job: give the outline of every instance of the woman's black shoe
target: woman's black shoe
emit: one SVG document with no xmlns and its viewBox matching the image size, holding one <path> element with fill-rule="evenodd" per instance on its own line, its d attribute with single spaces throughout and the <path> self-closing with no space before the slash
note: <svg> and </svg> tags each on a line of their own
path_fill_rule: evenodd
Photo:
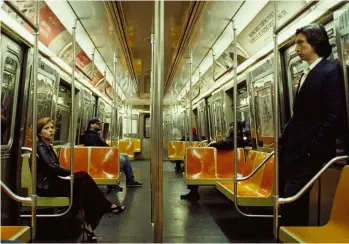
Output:
<svg viewBox="0 0 349 244">
<path fill-rule="evenodd" d="M 84 235 L 85 232 L 86 234 L 88 243 L 89 242 L 97 242 L 97 236 L 92 232 L 88 230 L 84 227 L 83 230 L 83 235 Z M 83 240 L 84 240 L 84 236 L 83 236 Z"/>
</svg>

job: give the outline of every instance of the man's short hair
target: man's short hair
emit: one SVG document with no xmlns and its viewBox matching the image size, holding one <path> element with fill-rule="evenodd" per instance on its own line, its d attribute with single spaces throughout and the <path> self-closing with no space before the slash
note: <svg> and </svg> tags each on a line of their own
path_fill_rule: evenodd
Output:
<svg viewBox="0 0 349 244">
<path fill-rule="evenodd" d="M 327 33 L 324 27 L 324 26 L 317 24 L 310 24 L 308 25 L 300 28 L 296 30 L 296 35 L 300 34 L 301 33 L 306 37 L 307 41 L 314 49 L 317 54 L 322 57 L 327 58 L 330 56 L 332 52 L 332 48 L 329 42 L 328 34 Z"/>
</svg>

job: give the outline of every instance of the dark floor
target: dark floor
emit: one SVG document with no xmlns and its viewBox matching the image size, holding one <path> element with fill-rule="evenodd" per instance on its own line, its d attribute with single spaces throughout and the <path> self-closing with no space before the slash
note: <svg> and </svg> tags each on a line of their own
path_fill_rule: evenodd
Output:
<svg viewBox="0 0 349 244">
<path fill-rule="evenodd" d="M 174 164 L 165 160 L 163 169 L 164 173 L 163 180 L 163 224 L 164 222 L 163 242 L 181 243 L 186 242 L 194 243 L 247 242 L 273 242 L 272 235 L 272 219 L 250 219 L 239 215 L 234 208 L 233 204 L 228 200 L 213 187 L 200 187 L 201 200 L 196 203 L 180 200 L 179 196 L 184 193 L 188 192 L 182 178 L 182 174 L 174 171 Z M 136 179 L 143 183 L 142 188 L 126 188 L 124 179 L 121 184 L 125 191 L 117 193 L 113 192 L 108 195 L 109 200 L 127 206 L 127 210 L 120 215 L 103 218 L 95 232 L 98 237 L 98 242 L 111 243 L 119 242 L 124 243 L 154 242 L 153 237 L 153 228 L 151 225 L 151 206 L 150 173 L 149 161 L 133 161 L 132 163 L 135 173 Z"/>
</svg>

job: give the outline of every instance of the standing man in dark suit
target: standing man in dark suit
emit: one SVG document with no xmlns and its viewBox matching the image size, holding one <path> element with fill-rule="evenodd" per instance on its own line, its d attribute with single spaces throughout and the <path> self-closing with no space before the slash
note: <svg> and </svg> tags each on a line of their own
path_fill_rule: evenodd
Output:
<svg viewBox="0 0 349 244">
<path fill-rule="evenodd" d="M 324 163 L 336 156 L 336 129 L 343 110 L 344 100 L 342 89 L 340 67 L 327 59 L 330 55 L 332 51 L 325 28 L 317 24 L 312 24 L 301 28 L 296 31 L 296 51 L 300 58 L 309 64 L 309 68 L 304 71 L 297 89 L 293 108 L 294 114 L 286 126 L 279 140 L 280 166 L 280 195 L 283 197 L 288 197 L 293 195 L 299 191 L 322 167 Z M 308 225 L 309 211 L 310 189 L 296 201 L 291 203 L 281 205 L 281 214 L 282 218 L 281 225 L 304 226 Z"/>
</svg>

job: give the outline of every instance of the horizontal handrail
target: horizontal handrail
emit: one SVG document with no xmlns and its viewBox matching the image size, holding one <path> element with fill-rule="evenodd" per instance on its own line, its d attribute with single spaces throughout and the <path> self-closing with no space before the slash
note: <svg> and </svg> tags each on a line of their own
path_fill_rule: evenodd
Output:
<svg viewBox="0 0 349 244">
<path fill-rule="evenodd" d="M 216 143 L 216 141 L 211 141 L 207 146 L 208 148 L 211 144 Z"/>
<path fill-rule="evenodd" d="M 1 188 L 5 191 L 5 193 L 9 196 L 14 200 L 18 202 L 25 203 L 31 203 L 32 201 L 33 200 L 29 197 L 23 197 L 16 194 L 9 188 L 8 187 L 7 185 L 0 180 L 1 184 Z"/>
<path fill-rule="evenodd" d="M 328 168 L 334 163 L 341 160 L 349 160 L 349 155 L 347 156 L 339 156 L 334 158 L 327 163 L 311 180 L 299 191 L 294 195 L 290 197 L 284 198 L 279 198 L 278 202 L 281 204 L 290 203 L 295 201 L 301 197 L 305 192 L 305 191 L 309 189 L 312 184 L 322 175 L 324 171 Z"/>
<path fill-rule="evenodd" d="M 208 140 L 204 140 L 200 142 L 196 147 L 198 147 L 204 143 L 208 142 Z"/>
<path fill-rule="evenodd" d="M 235 179 L 237 180 L 235 181 L 243 181 L 247 180 L 253 176 L 263 165 L 265 165 L 268 160 L 274 155 L 274 151 L 271 152 L 271 153 L 267 155 L 267 156 L 253 171 L 247 176 Z"/>
<path fill-rule="evenodd" d="M 24 152 L 28 152 L 32 153 L 32 148 L 28 147 L 21 147 L 21 151 Z"/>
<path fill-rule="evenodd" d="M 14 4 L 14 3 L 8 0 L 3 2 L 22 19 L 27 24 L 36 32 L 38 29 L 30 20 L 30 19 L 21 12 Z"/>
</svg>

